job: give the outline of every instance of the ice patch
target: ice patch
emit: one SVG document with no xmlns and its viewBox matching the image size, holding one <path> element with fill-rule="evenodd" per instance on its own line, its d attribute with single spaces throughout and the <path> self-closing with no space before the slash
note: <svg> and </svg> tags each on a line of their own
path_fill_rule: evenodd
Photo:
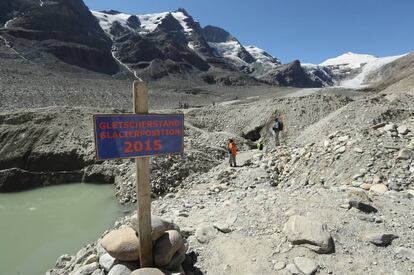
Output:
<svg viewBox="0 0 414 275">
<path fill-rule="evenodd" d="M 193 30 L 194 29 L 190 28 L 185 20 L 188 19 L 188 16 L 181 12 L 172 12 L 173 17 L 178 21 L 183 28 L 185 32 L 192 32 Z"/>
<path fill-rule="evenodd" d="M 271 67 L 276 67 L 276 66 L 281 64 L 281 62 L 276 58 L 272 56 L 268 53 L 262 49 L 255 46 L 250 45 L 248 46 L 244 46 L 247 51 L 260 63 Z"/>
<path fill-rule="evenodd" d="M 223 42 L 219 43 L 213 42 L 208 42 L 209 46 L 215 49 L 220 56 L 231 59 L 232 60 L 241 65 L 248 65 L 247 63 L 238 57 L 238 54 L 241 49 L 241 46 L 239 42 L 232 40 L 230 41 Z"/>
</svg>

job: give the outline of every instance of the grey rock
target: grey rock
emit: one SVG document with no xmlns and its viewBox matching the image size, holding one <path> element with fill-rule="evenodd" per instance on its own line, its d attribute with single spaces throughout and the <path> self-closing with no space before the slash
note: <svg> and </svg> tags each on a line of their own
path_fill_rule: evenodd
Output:
<svg viewBox="0 0 414 275">
<path fill-rule="evenodd" d="M 406 135 L 409 131 L 407 127 L 403 125 L 402 125 L 397 128 L 397 132 L 402 135 Z"/>
<path fill-rule="evenodd" d="M 204 224 L 198 227 L 195 233 L 195 236 L 200 243 L 207 243 L 212 239 L 216 237 L 217 231 L 213 226 Z"/>
<path fill-rule="evenodd" d="M 94 271 L 91 275 L 105 275 L 105 271 L 100 269 L 98 269 Z"/>
<path fill-rule="evenodd" d="M 302 244 L 318 253 L 329 253 L 333 252 L 334 248 L 334 243 L 332 238 L 330 234 L 325 225 L 319 222 L 303 216 L 293 215 L 295 216 L 291 216 L 284 226 L 283 230 L 286 234 L 289 241 L 293 244 L 298 245 Z"/>
<path fill-rule="evenodd" d="M 286 268 L 290 273 L 294 275 L 298 275 L 301 274 L 301 273 L 296 266 L 297 265 L 292 264 L 288 264 L 286 267 Z"/>
<path fill-rule="evenodd" d="M 299 270 L 303 273 L 307 275 L 311 275 L 315 273 L 317 271 L 318 267 L 318 265 L 312 260 L 308 258 L 304 257 L 295 257 L 294 259 L 294 263 Z"/>
<path fill-rule="evenodd" d="M 351 200 L 350 199 L 348 210 L 352 208 L 355 208 L 365 213 L 375 213 L 379 211 L 374 207 L 370 205 L 359 201 Z"/>
<path fill-rule="evenodd" d="M 407 160 L 411 158 L 413 153 L 412 150 L 411 150 L 407 148 L 404 148 L 400 150 L 398 155 L 397 159 L 402 160 Z"/>
<path fill-rule="evenodd" d="M 113 268 L 109 271 L 108 275 L 130 275 L 133 270 L 129 266 L 122 264 L 116 264 L 116 265 L 112 267 Z"/>
<path fill-rule="evenodd" d="M 224 233 L 230 233 L 231 231 L 231 229 L 229 225 L 224 223 L 216 223 L 214 224 L 214 228 L 215 228 L 221 232 Z"/>
<path fill-rule="evenodd" d="M 276 262 L 274 265 L 274 269 L 277 270 L 281 270 L 285 268 L 286 267 L 286 263 L 284 262 Z"/>
<path fill-rule="evenodd" d="M 99 263 L 102 268 L 106 271 L 108 271 L 114 266 L 116 259 L 107 253 L 104 253 L 99 259 Z"/>
</svg>

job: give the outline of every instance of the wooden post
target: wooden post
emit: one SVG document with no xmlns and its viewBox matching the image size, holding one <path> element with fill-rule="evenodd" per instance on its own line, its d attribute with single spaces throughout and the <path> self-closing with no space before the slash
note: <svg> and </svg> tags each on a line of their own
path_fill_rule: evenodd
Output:
<svg viewBox="0 0 414 275">
<path fill-rule="evenodd" d="M 149 176 L 150 176 L 149 165 L 149 157 L 136 158 L 136 183 L 138 219 L 138 231 L 140 247 L 140 262 L 141 268 L 148 267 L 153 267 L 152 239 L 151 236 L 152 227 L 151 229 L 151 190 Z M 148 88 L 144 82 L 134 81 L 133 86 L 133 92 L 134 114 L 148 114 Z"/>
</svg>

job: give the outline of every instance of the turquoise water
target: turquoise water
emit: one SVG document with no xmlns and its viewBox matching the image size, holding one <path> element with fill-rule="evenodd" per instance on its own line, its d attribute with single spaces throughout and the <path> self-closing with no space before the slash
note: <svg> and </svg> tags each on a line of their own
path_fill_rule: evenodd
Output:
<svg viewBox="0 0 414 275">
<path fill-rule="evenodd" d="M 16 274 L 27 275 L 45 274 L 47 269 L 53 267 L 58 257 L 63 254 L 74 254 L 84 245 L 96 240 L 104 230 L 110 228 L 118 217 L 122 216 L 122 211 L 116 204 L 112 185 L 72 184 L 54 186 L 15 193 L 0 194 L 0 275 L 12 275 Z"/>
</svg>

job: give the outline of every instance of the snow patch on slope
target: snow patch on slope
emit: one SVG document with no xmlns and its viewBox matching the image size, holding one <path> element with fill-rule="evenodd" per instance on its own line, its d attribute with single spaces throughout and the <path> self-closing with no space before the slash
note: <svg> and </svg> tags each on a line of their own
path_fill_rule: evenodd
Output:
<svg viewBox="0 0 414 275">
<path fill-rule="evenodd" d="M 168 12 L 164 12 L 160 13 L 148 14 L 141 15 L 137 15 L 141 23 L 141 27 L 146 30 L 150 32 L 154 31 L 162 21 L 168 14 Z"/>
<path fill-rule="evenodd" d="M 247 63 L 238 57 L 238 54 L 241 49 L 241 46 L 239 42 L 232 40 L 230 41 L 223 42 L 219 43 L 213 42 L 208 42 L 209 46 L 216 50 L 219 55 L 232 60 L 236 62 L 244 65 L 247 64 Z"/>
<path fill-rule="evenodd" d="M 281 62 L 276 58 L 275 58 L 262 49 L 255 46 L 250 45 L 248 46 L 244 46 L 247 51 L 256 59 L 256 61 L 264 65 L 266 65 L 270 67 L 276 67 L 276 66 L 281 64 Z"/>
<path fill-rule="evenodd" d="M 185 32 L 192 32 L 193 30 L 192 28 L 188 26 L 187 22 L 184 20 L 188 19 L 188 15 L 187 17 L 183 12 L 179 12 L 173 12 L 171 13 L 173 16 L 180 24 L 183 28 Z"/>
<path fill-rule="evenodd" d="M 127 23 L 128 18 L 132 16 L 131 15 L 123 13 L 115 14 L 108 14 L 100 12 L 95 11 L 91 11 L 94 16 L 98 19 L 99 24 L 104 31 L 108 34 L 110 33 L 110 29 L 115 22 L 119 22 L 122 26 L 128 29 L 130 29 L 130 28 Z"/>
</svg>

